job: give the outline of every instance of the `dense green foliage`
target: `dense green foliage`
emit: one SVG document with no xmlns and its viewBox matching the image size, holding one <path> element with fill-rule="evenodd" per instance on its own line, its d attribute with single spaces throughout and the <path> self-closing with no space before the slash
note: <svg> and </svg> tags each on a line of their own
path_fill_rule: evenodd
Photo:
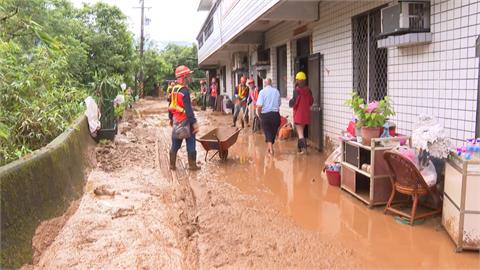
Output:
<svg viewBox="0 0 480 270">
<path fill-rule="evenodd" d="M 126 19 L 119 9 L 102 3 L 77 9 L 68 0 L 0 0 L 0 165 L 4 164 L 45 145 L 66 129 L 69 125 L 83 110 L 82 100 L 89 94 L 94 94 L 96 78 L 114 74 L 122 74 L 126 82 L 133 86 L 135 67 L 130 65 L 135 55 L 132 35 L 127 29 Z"/>
<path fill-rule="evenodd" d="M 186 65 L 196 72 L 193 77 L 203 77 L 197 65 L 197 46 L 182 46 L 170 44 L 161 50 L 153 45 L 147 46 L 142 62 L 135 48 L 133 34 L 129 31 L 125 15 L 117 8 L 101 2 L 76 8 L 67 0 L 0 0 L 0 166 L 18 158 L 45 145 L 66 129 L 69 125 L 83 110 L 82 102 L 87 95 L 95 96 L 103 113 L 102 123 L 107 124 L 113 117 L 121 115 L 126 104 L 113 110 L 112 103 L 116 95 L 123 92 L 118 85 L 122 82 L 135 89 L 139 73 L 143 66 L 145 85 L 144 95 L 152 95 L 155 88 L 165 88 L 168 80 L 173 80 L 175 67 L 179 65 Z M 198 81 L 191 86 L 198 89 Z M 126 97 L 128 102 L 132 102 L 131 97 Z"/>
<path fill-rule="evenodd" d="M 197 52 L 197 48 L 195 44 L 191 46 L 182 46 L 171 43 L 161 50 L 152 45 L 145 51 L 144 58 L 145 88 L 145 92 L 147 95 L 152 94 L 156 84 L 165 89 L 169 80 L 174 80 L 175 78 L 174 72 L 176 67 L 180 65 L 186 65 L 195 72 L 192 75 L 193 78 L 200 78 L 204 77 L 204 73 L 198 68 Z M 192 83 L 191 88 L 195 89 L 199 89 L 199 83 L 197 80 Z"/>
</svg>

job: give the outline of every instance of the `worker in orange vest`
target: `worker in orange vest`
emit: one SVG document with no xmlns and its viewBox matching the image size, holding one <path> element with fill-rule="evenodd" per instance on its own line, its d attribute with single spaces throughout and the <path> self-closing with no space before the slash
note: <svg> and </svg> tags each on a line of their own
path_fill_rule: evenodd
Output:
<svg viewBox="0 0 480 270">
<path fill-rule="evenodd" d="M 211 106 L 213 111 L 217 110 L 216 109 L 216 104 L 218 92 L 218 86 L 215 78 L 212 78 L 210 88 L 210 106 Z"/>
<path fill-rule="evenodd" d="M 240 80 L 240 83 L 235 90 L 235 109 L 233 117 L 233 125 L 231 126 L 235 127 L 236 125 L 237 119 L 240 113 L 241 112 L 242 112 L 241 123 L 243 129 L 244 127 L 245 121 L 248 125 L 247 101 L 249 96 L 249 89 L 246 84 L 246 77 L 242 76 Z"/>
<path fill-rule="evenodd" d="M 199 170 L 200 168 L 196 163 L 196 155 L 197 157 L 195 135 L 198 131 L 199 127 L 193 111 L 188 84 L 191 83 L 191 75 L 192 71 L 187 67 L 183 65 L 176 68 L 175 73 L 177 83 L 173 88 L 171 95 L 171 101 L 169 107 L 169 112 L 170 124 L 173 128 L 172 133 L 172 144 L 170 152 L 170 170 L 176 170 L 176 161 L 178 150 L 179 150 L 184 139 L 186 140 L 188 158 L 189 170 Z"/>
</svg>

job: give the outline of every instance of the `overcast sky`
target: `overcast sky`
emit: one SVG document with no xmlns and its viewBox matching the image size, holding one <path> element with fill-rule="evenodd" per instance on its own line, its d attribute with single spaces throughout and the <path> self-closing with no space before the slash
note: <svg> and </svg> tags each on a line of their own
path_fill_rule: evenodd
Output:
<svg viewBox="0 0 480 270">
<path fill-rule="evenodd" d="M 200 0 L 145 0 L 145 7 L 152 7 L 145 10 L 145 16 L 151 20 L 149 25 L 146 25 L 145 30 L 146 37 L 150 40 L 157 42 L 160 46 L 166 42 L 170 41 L 181 42 L 196 42 L 196 37 L 208 13 L 204 11 L 197 13 L 197 8 Z M 138 39 L 140 32 L 140 9 L 135 7 L 140 7 L 139 0 L 71 0 L 76 7 L 81 7 L 83 2 L 92 3 L 102 1 L 106 3 L 114 5 L 120 8 L 128 18 L 130 29 Z"/>
</svg>

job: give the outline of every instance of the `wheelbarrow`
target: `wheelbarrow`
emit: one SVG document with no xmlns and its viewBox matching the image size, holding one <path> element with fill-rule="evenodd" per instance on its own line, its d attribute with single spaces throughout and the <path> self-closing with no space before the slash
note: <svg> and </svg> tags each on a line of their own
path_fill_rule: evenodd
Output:
<svg viewBox="0 0 480 270">
<path fill-rule="evenodd" d="M 237 142 L 238 135 L 241 130 L 240 128 L 232 127 L 223 127 L 219 128 L 216 128 L 197 139 L 197 141 L 201 143 L 203 147 L 206 151 L 205 158 L 206 163 L 209 151 L 217 151 L 210 157 L 209 161 L 218 154 L 222 161 L 226 161 L 228 156 L 228 149 Z"/>
</svg>

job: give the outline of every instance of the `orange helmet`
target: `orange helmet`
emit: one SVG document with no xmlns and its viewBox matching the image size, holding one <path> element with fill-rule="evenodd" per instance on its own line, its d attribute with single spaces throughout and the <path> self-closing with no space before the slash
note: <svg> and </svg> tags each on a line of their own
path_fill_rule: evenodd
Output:
<svg viewBox="0 0 480 270">
<path fill-rule="evenodd" d="M 254 84 L 254 79 L 248 79 L 247 82 L 247 84 Z"/>
<path fill-rule="evenodd" d="M 244 76 L 242 76 L 240 80 L 240 81 L 242 84 L 246 83 L 246 77 Z"/>
<path fill-rule="evenodd" d="M 175 74 L 176 78 L 185 77 L 190 74 L 193 73 L 187 66 L 182 65 L 178 67 L 177 67 L 175 71 Z"/>
</svg>

